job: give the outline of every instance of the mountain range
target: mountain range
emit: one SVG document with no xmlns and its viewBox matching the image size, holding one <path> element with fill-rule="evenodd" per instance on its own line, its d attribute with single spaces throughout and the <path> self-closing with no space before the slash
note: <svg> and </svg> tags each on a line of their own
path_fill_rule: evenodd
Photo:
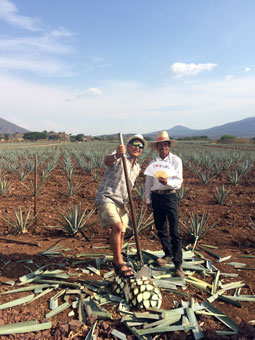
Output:
<svg viewBox="0 0 255 340">
<path fill-rule="evenodd" d="M 167 130 L 166 130 L 171 138 L 179 138 L 197 136 L 206 136 L 209 138 L 219 138 L 224 135 L 232 135 L 236 137 L 251 138 L 255 137 L 255 117 L 248 117 L 250 118 L 243 119 L 238 121 L 227 123 L 223 125 L 217 126 L 211 128 L 198 130 L 196 129 L 191 129 L 185 126 L 177 125 Z M 152 132 L 144 134 L 144 136 L 153 137 L 157 136 L 157 131 Z"/>
<path fill-rule="evenodd" d="M 179 138 L 197 136 L 206 136 L 209 138 L 218 138 L 226 134 L 236 136 L 236 137 L 251 138 L 255 137 L 255 116 L 236 121 L 228 123 L 210 128 L 206 129 L 191 129 L 187 127 L 181 125 L 177 125 L 167 130 L 166 130 L 171 138 Z M 30 131 L 21 127 L 7 121 L 7 120 L 0 118 L 0 134 L 4 134 L 25 133 Z M 156 138 L 158 131 L 154 131 L 149 133 L 145 133 L 144 136 Z M 117 137 L 117 134 L 108 135 L 109 136 Z M 126 138 L 127 137 L 133 134 L 125 134 Z"/>
<path fill-rule="evenodd" d="M 8 121 L 4 119 L 0 118 L 0 134 L 5 134 L 24 133 L 29 132 L 29 131 L 21 127 L 16 125 L 16 124 L 11 123 Z"/>
</svg>

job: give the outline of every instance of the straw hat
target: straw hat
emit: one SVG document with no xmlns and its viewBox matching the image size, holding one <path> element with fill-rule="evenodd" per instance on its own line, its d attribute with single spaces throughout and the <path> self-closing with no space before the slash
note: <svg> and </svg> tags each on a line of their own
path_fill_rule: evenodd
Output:
<svg viewBox="0 0 255 340">
<path fill-rule="evenodd" d="M 145 139 L 144 139 L 143 135 L 139 134 L 135 134 L 137 135 L 130 136 L 127 140 L 126 146 L 127 145 L 133 140 L 140 140 L 144 146 L 145 147 L 146 147 L 146 143 L 147 144 Z"/>
<path fill-rule="evenodd" d="M 159 131 L 157 135 L 157 139 L 149 144 L 151 145 L 151 146 L 156 148 L 157 147 L 157 143 L 161 142 L 165 142 L 166 141 L 170 142 L 171 146 L 173 146 L 177 144 L 178 142 L 176 140 L 170 139 L 167 131 Z"/>
</svg>

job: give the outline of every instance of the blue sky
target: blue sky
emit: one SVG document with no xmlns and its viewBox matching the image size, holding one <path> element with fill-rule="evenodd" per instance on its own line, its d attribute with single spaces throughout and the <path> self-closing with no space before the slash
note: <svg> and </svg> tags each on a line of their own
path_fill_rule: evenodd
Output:
<svg viewBox="0 0 255 340">
<path fill-rule="evenodd" d="M 250 117 L 255 115 L 255 0 L 249 0 L 91 0 L 0 0 L 0 117 L 33 131 L 51 130 L 90 135 L 137 132 L 142 133 L 168 129 L 176 125 L 183 125 L 190 128 L 203 129 Z"/>
</svg>

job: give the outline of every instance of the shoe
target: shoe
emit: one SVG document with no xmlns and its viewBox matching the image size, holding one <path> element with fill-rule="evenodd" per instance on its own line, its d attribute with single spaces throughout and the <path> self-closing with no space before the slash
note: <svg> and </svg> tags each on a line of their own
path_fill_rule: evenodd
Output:
<svg viewBox="0 0 255 340">
<path fill-rule="evenodd" d="M 167 264 L 173 264 L 172 259 L 173 258 L 169 256 L 165 256 L 161 258 L 159 258 L 157 259 L 157 263 L 159 266 L 163 266 Z"/>
<path fill-rule="evenodd" d="M 180 266 L 176 268 L 175 271 L 175 275 L 183 279 L 185 278 L 185 274 L 183 270 L 182 266 Z"/>
</svg>

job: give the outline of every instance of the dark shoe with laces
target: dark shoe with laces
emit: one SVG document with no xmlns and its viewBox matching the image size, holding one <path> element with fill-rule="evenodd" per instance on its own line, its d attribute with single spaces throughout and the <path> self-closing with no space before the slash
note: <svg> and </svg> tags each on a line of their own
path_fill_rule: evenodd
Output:
<svg viewBox="0 0 255 340">
<path fill-rule="evenodd" d="M 180 266 L 176 268 L 175 271 L 175 275 L 183 279 L 185 278 L 185 274 L 183 270 L 182 266 Z"/>
<path fill-rule="evenodd" d="M 165 256 L 161 258 L 159 258 L 157 259 L 157 263 L 159 266 L 163 266 L 167 264 L 173 264 L 172 259 L 173 258 L 169 256 Z"/>
</svg>

